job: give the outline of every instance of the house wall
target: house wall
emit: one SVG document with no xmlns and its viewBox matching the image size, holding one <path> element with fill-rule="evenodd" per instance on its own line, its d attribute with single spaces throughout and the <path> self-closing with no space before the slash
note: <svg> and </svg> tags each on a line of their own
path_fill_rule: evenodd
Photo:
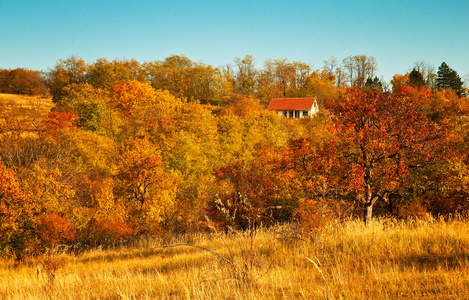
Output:
<svg viewBox="0 0 469 300">
<path fill-rule="evenodd" d="M 317 100 L 312 107 L 309 114 L 311 115 L 311 116 L 316 114 L 319 110 L 317 103 Z"/>
<path fill-rule="evenodd" d="M 306 110 L 297 110 L 281 111 L 277 111 L 277 112 L 280 117 L 292 118 L 290 115 L 290 112 L 293 112 L 293 118 L 300 118 L 304 118 L 303 113 L 305 111 L 309 112 L 308 113 L 309 118 L 310 117 L 317 113 L 317 110 L 313 108 L 314 109 Z M 299 117 L 296 117 L 295 111 L 299 113 Z"/>
<path fill-rule="evenodd" d="M 305 111 L 309 112 L 308 113 L 309 118 L 310 117 L 316 114 L 319 110 L 317 105 L 316 102 L 310 110 L 293 110 L 281 111 L 277 111 L 278 116 L 282 117 L 291 118 L 293 118 L 290 116 L 290 112 L 294 112 L 298 111 L 299 113 L 299 118 L 304 118 L 303 113 Z M 297 117 L 292 117 L 295 118 Z"/>
</svg>

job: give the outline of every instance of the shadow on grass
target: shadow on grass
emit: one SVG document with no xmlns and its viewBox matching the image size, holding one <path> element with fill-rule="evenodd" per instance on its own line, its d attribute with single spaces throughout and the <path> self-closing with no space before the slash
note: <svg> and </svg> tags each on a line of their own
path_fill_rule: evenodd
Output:
<svg viewBox="0 0 469 300">
<path fill-rule="evenodd" d="M 108 262 L 128 260 L 137 259 L 149 259 L 153 257 L 162 257 L 162 256 L 170 258 L 180 254 L 191 254 L 202 251 L 194 248 L 184 247 L 184 249 L 156 247 L 155 247 L 154 248 L 138 249 L 131 250 L 127 249 L 121 250 L 106 250 L 101 252 L 97 250 L 91 253 L 83 254 L 82 257 L 77 260 L 82 263 L 95 262 Z"/>
<path fill-rule="evenodd" d="M 452 254 L 440 255 L 428 253 L 429 254 L 412 254 L 403 257 L 396 262 L 398 265 L 406 267 L 414 267 L 419 271 L 423 271 L 437 269 L 441 268 L 446 270 L 453 269 L 464 268 L 469 266 L 469 255 L 460 253 L 456 254 Z"/>
</svg>

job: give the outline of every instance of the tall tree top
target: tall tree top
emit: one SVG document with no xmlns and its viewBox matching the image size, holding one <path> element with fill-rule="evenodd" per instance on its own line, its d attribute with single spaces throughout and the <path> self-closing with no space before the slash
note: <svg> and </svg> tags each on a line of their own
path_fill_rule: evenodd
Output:
<svg viewBox="0 0 469 300">
<path fill-rule="evenodd" d="M 438 69 L 437 86 L 439 89 L 449 88 L 454 90 L 458 96 L 460 96 L 464 94 L 463 83 L 460 77 L 455 70 L 451 69 L 445 62 L 443 62 Z"/>
<path fill-rule="evenodd" d="M 409 85 L 416 87 L 420 87 L 425 85 L 425 81 L 423 76 L 421 72 L 414 68 L 410 73 L 409 76 Z"/>
</svg>

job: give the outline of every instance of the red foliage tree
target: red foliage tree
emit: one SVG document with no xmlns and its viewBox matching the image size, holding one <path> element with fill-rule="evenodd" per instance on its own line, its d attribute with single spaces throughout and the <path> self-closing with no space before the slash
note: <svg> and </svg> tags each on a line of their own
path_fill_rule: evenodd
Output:
<svg viewBox="0 0 469 300">
<path fill-rule="evenodd" d="M 77 237 L 77 229 L 71 222 L 64 218 L 56 214 L 50 213 L 46 214 L 43 214 L 38 220 L 36 227 L 37 234 L 40 240 L 43 247 L 50 247 L 61 244 L 69 245 L 73 243 Z"/>
<path fill-rule="evenodd" d="M 284 176 L 289 176 L 289 186 L 292 194 L 296 194 L 298 201 L 293 217 L 304 229 L 312 229 L 321 227 L 340 218 L 344 217 L 344 214 L 349 211 L 348 206 L 345 202 L 338 200 L 337 193 L 340 187 L 341 166 L 343 165 L 344 161 L 340 154 L 337 142 L 333 138 L 328 140 L 315 140 L 307 138 L 290 139 L 288 147 L 284 152 L 280 165 L 281 170 Z"/>
<path fill-rule="evenodd" d="M 253 170 L 245 168 L 241 163 L 235 163 L 220 168 L 214 171 L 216 178 L 220 185 L 220 190 L 215 196 L 214 200 L 210 203 L 208 210 L 208 215 L 216 222 L 218 226 L 223 227 L 231 226 L 235 228 L 245 229 L 252 229 L 260 223 L 263 219 L 266 220 L 272 194 L 272 186 L 268 178 Z"/>
<path fill-rule="evenodd" d="M 76 122 L 78 118 L 78 114 L 73 112 L 59 111 L 51 111 L 48 115 L 44 121 L 45 127 L 45 133 L 50 135 L 55 136 L 60 129 L 65 128 L 77 128 Z"/>
<path fill-rule="evenodd" d="M 372 218 L 372 209 L 376 201 L 387 198 L 391 193 L 400 193 L 404 187 L 408 185 L 410 169 L 422 167 L 432 162 L 438 156 L 436 150 L 445 137 L 444 128 L 427 118 L 421 108 L 420 103 L 404 95 L 385 93 L 372 89 L 362 89 L 354 88 L 346 91 L 335 104 L 330 102 L 327 107 L 335 116 L 335 127 L 337 139 L 340 143 L 340 155 L 343 160 L 342 167 L 343 178 L 348 188 L 356 193 L 364 205 L 364 222 L 369 223 Z"/>
</svg>

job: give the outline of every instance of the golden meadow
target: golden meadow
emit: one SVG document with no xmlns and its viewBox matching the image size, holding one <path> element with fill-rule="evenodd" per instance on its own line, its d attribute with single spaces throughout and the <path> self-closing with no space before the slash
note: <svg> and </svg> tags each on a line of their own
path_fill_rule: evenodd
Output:
<svg viewBox="0 0 469 300">
<path fill-rule="evenodd" d="M 146 238 L 131 246 L 103 250 L 97 249 L 75 254 L 57 251 L 30 259 L 18 265 L 12 260 L 1 260 L 0 275 L 0 298 L 5 299 L 469 299 L 469 224 L 459 220 L 448 221 L 430 220 L 401 222 L 389 220 L 378 220 L 367 226 L 358 221 L 348 221 L 305 234 L 293 226 L 280 226 L 248 232 L 237 232 L 187 235 L 176 238 Z"/>
</svg>

